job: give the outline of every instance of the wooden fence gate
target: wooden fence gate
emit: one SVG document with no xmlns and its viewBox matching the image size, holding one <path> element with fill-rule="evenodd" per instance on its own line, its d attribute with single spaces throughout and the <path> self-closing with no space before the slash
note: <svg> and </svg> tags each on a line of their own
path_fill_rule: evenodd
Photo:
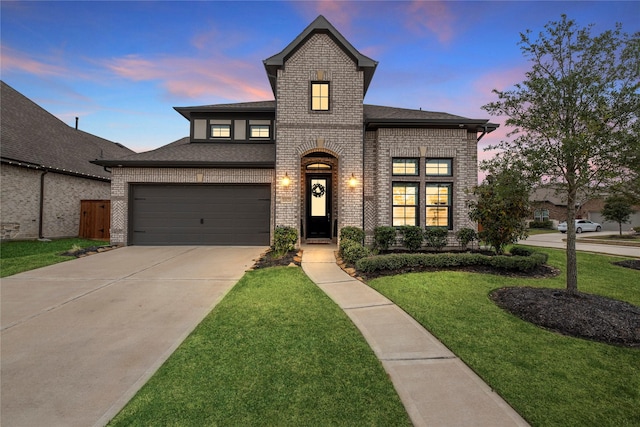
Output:
<svg viewBox="0 0 640 427">
<path fill-rule="evenodd" d="M 80 224 L 79 237 L 83 238 L 110 240 L 110 200 L 81 200 L 81 207 Z"/>
</svg>

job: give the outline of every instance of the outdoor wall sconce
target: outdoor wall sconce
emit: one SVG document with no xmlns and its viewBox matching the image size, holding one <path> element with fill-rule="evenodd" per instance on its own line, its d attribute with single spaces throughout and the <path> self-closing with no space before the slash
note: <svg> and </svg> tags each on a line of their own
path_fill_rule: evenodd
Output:
<svg viewBox="0 0 640 427">
<path fill-rule="evenodd" d="M 357 184 L 357 180 L 353 173 L 352 174 L 350 180 L 349 178 L 349 183 L 350 187 L 355 187 Z"/>
<path fill-rule="evenodd" d="M 282 185 L 286 187 L 290 185 L 290 178 L 288 177 L 288 173 L 285 173 L 285 175 L 282 180 Z"/>
</svg>

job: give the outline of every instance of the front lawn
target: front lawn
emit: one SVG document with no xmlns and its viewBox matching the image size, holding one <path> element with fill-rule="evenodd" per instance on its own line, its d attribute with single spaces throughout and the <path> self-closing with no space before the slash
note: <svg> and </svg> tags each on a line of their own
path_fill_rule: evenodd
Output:
<svg viewBox="0 0 640 427">
<path fill-rule="evenodd" d="M 624 348 L 560 335 L 543 329 L 521 320 L 497 307 L 487 296 L 493 289 L 510 286 L 524 286 L 564 288 L 564 251 L 536 248 L 549 254 L 549 264 L 562 270 L 559 276 L 548 279 L 514 278 L 494 275 L 446 271 L 431 273 L 415 273 L 374 279 L 369 282 L 371 286 L 394 301 L 435 335 L 472 368 L 534 426 L 582 426 L 586 425 L 613 426 L 640 425 L 640 349 Z M 640 305 L 640 271 L 615 266 L 610 263 L 621 258 L 578 252 L 580 291 L 602 295 Z"/>
<path fill-rule="evenodd" d="M 352 426 L 356 425 L 407 426 L 411 424 L 404 408 L 384 370 L 365 340 L 343 311 L 306 277 L 300 268 L 274 267 L 247 273 L 174 353 L 110 424 L 114 426 L 129 425 L 232 426 L 310 426 L 321 425 Z"/>
<path fill-rule="evenodd" d="M 30 270 L 73 259 L 73 256 L 62 256 L 61 253 L 68 251 L 75 247 L 80 248 L 95 246 L 99 246 L 108 244 L 107 242 L 75 238 L 46 241 L 31 240 L 27 241 L 12 241 L 0 242 L 0 277 L 4 277 Z"/>
</svg>

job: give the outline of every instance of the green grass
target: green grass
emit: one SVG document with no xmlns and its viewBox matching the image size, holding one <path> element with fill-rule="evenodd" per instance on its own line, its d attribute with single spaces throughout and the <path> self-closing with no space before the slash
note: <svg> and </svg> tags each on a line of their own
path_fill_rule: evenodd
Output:
<svg viewBox="0 0 640 427">
<path fill-rule="evenodd" d="M 341 309 L 337 306 L 297 268 L 275 267 L 248 273 L 214 309 L 109 425 L 116 426 L 126 425 L 201 426 L 313 426 L 317 425 L 368 426 L 411 425 L 405 410 L 384 370 L 364 339 Z"/>
<path fill-rule="evenodd" d="M 9 241 L 0 243 L 0 277 L 4 277 L 30 270 L 73 259 L 73 257 L 59 255 L 75 246 L 83 247 L 98 246 L 106 244 L 107 242 L 75 238 L 70 239 L 61 239 L 49 241 L 39 241 L 35 240 L 23 241 Z"/>
<path fill-rule="evenodd" d="M 556 229 L 542 229 L 530 228 L 527 230 L 529 235 L 548 234 L 554 233 L 558 233 L 558 230 Z"/>
<path fill-rule="evenodd" d="M 560 335 L 543 329 L 521 320 L 497 307 L 487 296 L 492 290 L 506 286 L 528 286 L 564 288 L 564 251 L 550 249 L 538 249 L 550 254 L 549 263 L 563 270 L 561 276 L 550 279 L 521 279 L 490 275 L 459 272 L 416 273 L 370 280 L 370 285 L 394 301 L 440 339 L 500 394 L 524 417 L 534 426 L 640 426 L 640 349 L 623 348 Z M 640 272 L 612 265 L 611 261 L 620 258 L 584 253 L 578 253 L 580 291 L 607 296 L 640 305 Z"/>
</svg>

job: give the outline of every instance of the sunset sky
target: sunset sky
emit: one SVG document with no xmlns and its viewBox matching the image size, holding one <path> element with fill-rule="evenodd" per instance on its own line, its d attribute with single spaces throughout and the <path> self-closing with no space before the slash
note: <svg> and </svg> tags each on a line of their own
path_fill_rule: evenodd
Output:
<svg viewBox="0 0 640 427">
<path fill-rule="evenodd" d="M 76 1 L 14 2 L 1 0 L 1 79 L 72 127 L 79 116 L 81 129 L 141 152 L 156 148 L 188 135 L 190 125 L 172 107 L 273 99 L 262 61 L 284 48 L 321 13 L 362 53 L 379 62 L 364 103 L 445 112 L 472 118 L 487 118 L 503 124 L 503 118 L 490 116 L 480 107 L 495 98 L 491 89 L 504 89 L 522 80 L 529 66 L 519 50 L 520 32 L 530 29 L 537 35 L 550 20 L 559 20 L 563 12 L 580 25 L 595 24 L 594 34 L 612 28 L 619 21 L 627 33 L 640 31 L 640 2 L 514 1 L 339 1 L 255 2 L 233 1 Z M 482 140 L 482 145 L 499 142 L 508 131 L 503 127 Z"/>
</svg>

